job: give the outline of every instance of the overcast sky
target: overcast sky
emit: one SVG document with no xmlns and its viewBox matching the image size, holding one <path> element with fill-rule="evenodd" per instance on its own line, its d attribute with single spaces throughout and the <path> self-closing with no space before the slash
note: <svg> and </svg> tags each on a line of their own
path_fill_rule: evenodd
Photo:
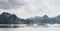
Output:
<svg viewBox="0 0 60 31">
<path fill-rule="evenodd" d="M 4 12 L 8 12 L 12 14 L 16 14 L 17 16 L 21 18 L 25 18 L 37 16 L 42 16 L 46 14 L 47 15 L 50 17 L 54 17 L 55 16 L 60 15 L 60 0 L 0 0 L 0 13 Z"/>
</svg>

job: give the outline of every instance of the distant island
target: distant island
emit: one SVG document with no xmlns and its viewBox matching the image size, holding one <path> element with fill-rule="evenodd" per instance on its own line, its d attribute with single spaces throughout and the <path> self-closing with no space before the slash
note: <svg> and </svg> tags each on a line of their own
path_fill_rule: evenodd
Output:
<svg viewBox="0 0 60 31">
<path fill-rule="evenodd" d="M 60 15 L 59 15 L 55 17 L 50 18 L 46 15 L 42 16 L 44 17 L 36 16 L 31 18 L 23 19 L 22 19 L 18 17 L 14 14 L 6 13 L 8 12 L 3 12 L 0 16 L 0 24 L 30 24 L 31 25 L 36 24 L 40 25 L 51 24 L 60 24 Z M 10 27 L 8 26 L 0 26 L 1 27 Z M 19 26 L 15 26 L 13 27 L 17 27 Z"/>
<path fill-rule="evenodd" d="M 22 19 L 18 17 L 14 14 L 6 13 L 8 12 L 3 12 L 0 16 L 0 24 L 32 24 L 33 23 L 32 20 L 26 19 Z M 6 26 L 0 26 L 3 27 L 8 27 Z"/>
</svg>

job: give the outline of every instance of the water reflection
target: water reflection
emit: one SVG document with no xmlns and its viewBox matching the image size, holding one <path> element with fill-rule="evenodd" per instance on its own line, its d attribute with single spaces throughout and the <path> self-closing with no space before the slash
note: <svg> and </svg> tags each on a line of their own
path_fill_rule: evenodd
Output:
<svg viewBox="0 0 60 31">
<path fill-rule="evenodd" d="M 0 28 L 0 31 L 60 31 L 60 28 L 56 27 L 46 27 L 48 28 L 42 27 L 20 27 L 18 28 Z"/>
<path fill-rule="evenodd" d="M 0 31 L 60 31 L 60 24 L 55 24 L 53 25 L 49 24 L 46 26 L 42 26 L 44 25 L 38 26 L 28 26 L 15 28 L 0 28 Z"/>
</svg>

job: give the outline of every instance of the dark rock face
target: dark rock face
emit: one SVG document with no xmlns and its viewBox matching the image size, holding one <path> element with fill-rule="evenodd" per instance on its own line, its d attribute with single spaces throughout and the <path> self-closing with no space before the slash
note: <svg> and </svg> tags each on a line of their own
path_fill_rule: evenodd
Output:
<svg viewBox="0 0 60 31">
<path fill-rule="evenodd" d="M 6 12 L 3 12 L 0 16 L 0 24 L 31 24 L 32 23 L 31 20 L 27 19 L 29 20 L 26 19 L 25 21 L 25 19 L 21 19 L 16 16 L 15 14 L 11 14 Z"/>
<path fill-rule="evenodd" d="M 18 24 L 15 22 L 18 22 L 18 18 L 20 22 L 20 20 L 15 14 L 11 14 L 4 12 L 0 15 L 0 24 L 16 24 L 14 23 Z"/>
<path fill-rule="evenodd" d="M 7 22 L 8 20 L 10 25 L 11 24 L 17 21 L 16 18 L 17 20 L 17 16 L 13 14 L 14 15 L 11 15 L 8 19 L 7 17 Z"/>
<path fill-rule="evenodd" d="M 6 12 L 3 12 L 0 16 L 0 24 L 8 24 L 7 26 L 1 26 L 0 27 L 1 28 L 11 28 L 12 27 L 13 28 L 19 27 L 14 25 L 13 27 L 11 25 L 11 24 L 20 24 L 24 23 L 22 21 L 22 19 L 18 18 L 15 14 L 11 14 Z M 10 24 L 10 26 L 8 26 L 9 24 Z"/>
<path fill-rule="evenodd" d="M 0 24 L 6 24 L 7 23 L 8 24 L 7 18 L 10 16 L 11 16 L 11 14 L 3 12 L 0 16 Z"/>
<path fill-rule="evenodd" d="M 5 28 L 8 27 L 8 28 L 13 26 L 11 26 L 12 23 L 14 25 L 13 28 L 17 27 L 19 27 L 14 24 L 32 24 L 33 23 L 32 20 L 26 19 L 22 19 L 18 18 L 15 14 L 11 14 L 6 12 L 3 12 L 0 16 L 0 24 L 9 24 L 6 26 L 0 26 L 1 28 Z M 10 25 L 10 26 L 9 26 L 9 25 Z"/>
</svg>

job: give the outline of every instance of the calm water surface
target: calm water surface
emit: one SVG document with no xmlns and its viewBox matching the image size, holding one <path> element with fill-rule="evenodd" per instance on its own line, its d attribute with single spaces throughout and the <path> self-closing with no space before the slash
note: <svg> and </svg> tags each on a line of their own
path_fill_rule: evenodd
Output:
<svg viewBox="0 0 60 31">
<path fill-rule="evenodd" d="M 60 31 L 60 27 L 52 26 L 50 27 L 25 27 L 13 28 L 0 28 L 0 31 Z"/>
</svg>

